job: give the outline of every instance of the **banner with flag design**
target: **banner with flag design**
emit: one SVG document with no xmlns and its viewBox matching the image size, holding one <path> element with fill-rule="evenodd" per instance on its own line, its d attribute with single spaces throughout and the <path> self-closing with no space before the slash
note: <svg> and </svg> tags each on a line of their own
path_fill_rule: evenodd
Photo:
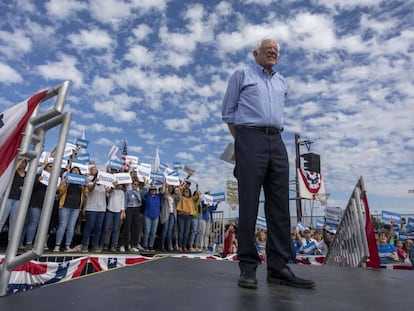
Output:
<svg viewBox="0 0 414 311">
<path fill-rule="evenodd" d="M 25 128 L 35 109 L 47 93 L 47 89 L 33 96 L 29 99 L 9 108 L 3 112 L 0 113 L 0 189 L 0 198 L 3 196 L 9 181 L 12 177 L 17 150 L 20 146 Z"/>
<path fill-rule="evenodd" d="M 316 194 L 325 193 L 323 178 L 321 174 L 313 172 L 303 170 L 298 168 L 297 177 L 298 175 L 298 179 L 299 197 L 306 199 L 315 200 L 319 197 Z"/>
</svg>

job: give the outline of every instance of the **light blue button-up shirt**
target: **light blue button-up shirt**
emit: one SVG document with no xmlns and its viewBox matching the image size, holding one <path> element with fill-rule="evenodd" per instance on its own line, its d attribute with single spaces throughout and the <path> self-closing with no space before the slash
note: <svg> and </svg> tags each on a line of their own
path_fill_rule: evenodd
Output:
<svg viewBox="0 0 414 311">
<path fill-rule="evenodd" d="M 222 120 L 226 123 L 231 123 L 236 126 L 240 125 L 263 126 L 275 127 L 279 129 L 283 129 L 283 112 L 288 89 L 285 79 L 279 74 L 273 71 L 269 76 L 264 68 L 256 63 L 245 69 L 238 70 L 230 77 L 225 95 L 223 100 L 222 111 Z"/>
</svg>

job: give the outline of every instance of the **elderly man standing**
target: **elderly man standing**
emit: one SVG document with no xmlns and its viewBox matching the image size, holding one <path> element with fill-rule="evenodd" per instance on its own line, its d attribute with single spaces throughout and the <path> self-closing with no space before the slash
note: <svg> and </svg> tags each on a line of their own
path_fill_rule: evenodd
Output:
<svg viewBox="0 0 414 311">
<path fill-rule="evenodd" d="M 293 255 L 290 233 L 289 188 L 289 168 L 287 152 L 281 136 L 283 129 L 283 112 L 287 90 L 287 85 L 285 79 L 273 69 L 278 59 L 280 48 L 278 43 L 271 39 L 263 39 L 258 42 L 253 54 L 256 63 L 249 67 L 238 70 L 230 77 L 223 101 L 222 112 L 222 119 L 226 123 L 235 141 L 235 149 L 236 163 L 234 173 L 238 181 L 239 204 L 238 255 L 241 274 L 238 283 L 239 287 L 252 288 L 257 288 L 256 269 L 261 262 L 255 244 L 255 226 L 257 217 L 260 191 L 263 185 L 265 197 L 265 213 L 267 222 L 268 236 L 266 248 L 267 260 L 267 282 L 273 284 L 282 284 L 295 287 L 310 288 L 316 286 L 313 281 L 297 277 L 288 267 L 287 262 Z"/>
</svg>

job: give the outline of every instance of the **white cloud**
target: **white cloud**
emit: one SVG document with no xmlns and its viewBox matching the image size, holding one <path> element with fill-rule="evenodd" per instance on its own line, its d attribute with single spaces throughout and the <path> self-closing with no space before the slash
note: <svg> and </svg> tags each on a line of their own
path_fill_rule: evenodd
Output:
<svg viewBox="0 0 414 311">
<path fill-rule="evenodd" d="M 0 52 L 10 58 L 17 57 L 15 56 L 23 55 L 31 51 L 32 47 L 32 40 L 28 37 L 24 31 L 20 30 L 16 30 L 12 32 L 5 31 L 0 29 Z"/>
<path fill-rule="evenodd" d="M 23 81 L 23 79 L 21 75 L 14 69 L 8 65 L 0 62 L 0 82 L 7 84 L 14 83 L 18 83 Z"/>
<path fill-rule="evenodd" d="M 139 41 L 141 41 L 147 38 L 147 36 L 154 32 L 153 31 L 147 24 L 142 24 L 140 25 L 139 25 L 131 31 L 135 38 Z"/>
<path fill-rule="evenodd" d="M 79 11 L 85 10 L 87 8 L 87 4 L 86 3 L 82 1 L 70 0 L 49 0 L 45 5 L 48 15 L 50 15 L 55 18 L 61 19 L 65 19 L 71 15 L 75 14 Z"/>
<path fill-rule="evenodd" d="M 135 64 L 141 66 L 152 66 L 152 65 L 154 61 L 154 57 L 150 51 L 145 47 L 140 45 L 136 45 L 129 49 L 126 55 L 125 54 L 125 59 L 130 61 Z"/>
<path fill-rule="evenodd" d="M 132 146 L 128 145 L 128 154 L 129 152 L 131 155 L 131 151 L 132 153 L 136 153 L 138 154 L 142 152 L 143 150 L 144 149 L 140 146 Z"/>
<path fill-rule="evenodd" d="M 191 121 L 188 119 L 165 119 L 167 120 L 163 120 L 163 124 L 165 125 L 168 130 L 180 132 L 189 132 L 191 128 Z"/>
<path fill-rule="evenodd" d="M 120 94 L 112 96 L 106 100 L 98 101 L 93 102 L 93 109 L 98 113 L 103 114 L 109 117 L 113 120 L 118 123 L 123 122 L 131 122 L 137 120 L 137 113 L 130 109 L 132 104 L 134 100 L 126 94 Z"/>
<path fill-rule="evenodd" d="M 60 83 L 66 80 L 69 80 L 73 83 L 74 87 L 80 88 L 83 83 L 83 75 L 76 67 L 78 64 L 78 60 L 73 56 L 62 54 L 58 55 L 59 61 L 53 62 L 48 62 L 43 65 L 36 66 L 38 72 L 41 76 L 47 80 L 59 80 Z"/>
<path fill-rule="evenodd" d="M 89 4 L 90 14 L 98 21 L 103 24 L 108 24 L 114 27 L 114 28 L 118 28 L 119 24 L 126 22 L 128 18 L 131 14 L 131 8 L 130 4 L 126 1 L 122 0 L 91 0 Z"/>
<path fill-rule="evenodd" d="M 113 80 L 108 78 L 97 77 L 93 80 L 92 87 L 92 91 L 96 94 L 98 95 L 109 96 L 110 93 L 113 88 L 114 84 Z"/>
<path fill-rule="evenodd" d="M 68 39 L 75 48 L 80 50 L 95 49 L 99 50 L 100 49 L 109 49 L 111 46 L 113 41 L 107 32 L 101 29 L 97 29 L 87 30 L 82 29 L 79 33 L 68 35 Z"/>
<path fill-rule="evenodd" d="M 184 160 L 190 162 L 192 162 L 194 159 L 193 155 L 191 153 L 187 152 L 179 152 L 176 154 L 176 158 L 179 159 Z"/>
</svg>

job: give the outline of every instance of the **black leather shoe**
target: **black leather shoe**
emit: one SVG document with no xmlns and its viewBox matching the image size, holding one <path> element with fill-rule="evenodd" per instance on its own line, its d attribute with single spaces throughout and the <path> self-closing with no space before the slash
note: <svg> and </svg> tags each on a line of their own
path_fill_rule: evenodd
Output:
<svg viewBox="0 0 414 311">
<path fill-rule="evenodd" d="M 284 269 L 276 271 L 269 271 L 268 274 L 267 279 L 268 283 L 273 284 L 279 284 L 284 285 L 301 288 L 311 288 L 315 287 L 316 284 L 311 280 L 303 279 L 298 277 L 291 271 L 289 267 L 284 268 Z"/>
<path fill-rule="evenodd" d="M 257 284 L 256 273 L 255 271 L 243 271 L 245 272 L 241 272 L 240 277 L 238 281 L 238 286 L 240 287 L 252 289 L 256 289 L 257 288 Z"/>
</svg>

